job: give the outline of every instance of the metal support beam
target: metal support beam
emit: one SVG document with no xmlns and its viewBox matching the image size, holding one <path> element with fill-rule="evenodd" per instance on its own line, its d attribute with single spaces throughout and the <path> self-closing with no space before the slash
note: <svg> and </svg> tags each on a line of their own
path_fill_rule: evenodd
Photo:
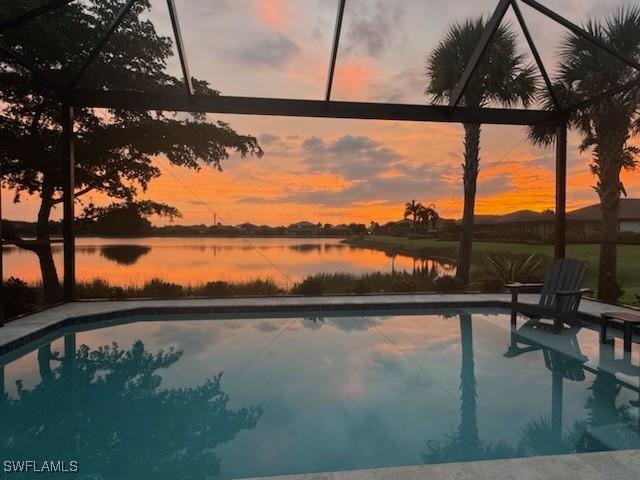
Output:
<svg viewBox="0 0 640 480">
<path fill-rule="evenodd" d="M 565 119 L 556 129 L 556 194 L 555 217 L 555 259 L 566 258 L 566 200 L 567 178 L 567 124 Z"/>
<path fill-rule="evenodd" d="M 549 92 L 550 97 L 556 109 L 560 110 L 561 106 L 555 93 L 549 76 L 532 37 L 528 27 L 517 2 L 517 0 L 512 0 L 511 5 L 520 26 L 534 58 Z"/>
<path fill-rule="evenodd" d="M 0 22 L 0 33 L 2 33 L 6 30 L 13 28 L 35 19 L 40 16 L 58 9 L 70 3 L 75 0 L 52 0 L 52 1 L 27 11 L 13 18 Z"/>
<path fill-rule="evenodd" d="M 184 78 L 185 85 L 188 95 L 193 95 L 194 92 L 189 68 L 187 60 L 179 23 L 177 12 L 175 5 L 174 0 L 167 0 L 168 8 L 171 21 L 178 54 Z"/>
<path fill-rule="evenodd" d="M 63 235 L 64 281 L 63 299 L 66 302 L 72 301 L 74 297 L 75 283 L 75 255 L 74 212 L 75 168 L 74 135 L 73 129 L 74 117 L 74 108 L 69 104 L 64 104 L 62 110 L 62 163 L 64 175 L 63 194 Z"/>
<path fill-rule="evenodd" d="M 568 29 L 576 35 L 597 46 L 626 64 L 640 71 L 640 64 L 637 62 L 622 55 L 580 27 L 566 19 L 552 10 L 546 7 L 535 0 L 520 0 L 529 6 Z"/>
<path fill-rule="evenodd" d="M 72 105 L 78 107 L 89 107 L 137 110 L 154 110 L 215 113 L 326 118 L 369 119 L 407 121 L 463 123 L 476 123 L 506 125 L 557 125 L 561 117 L 557 111 L 468 107 L 453 108 L 437 105 L 420 105 L 335 101 L 282 99 L 247 97 L 196 95 L 190 97 L 186 95 L 124 91 L 75 90 L 72 97 Z"/>
<path fill-rule="evenodd" d="M 345 6 L 347 0 L 340 0 L 337 13 L 334 35 L 330 60 L 325 97 L 325 101 L 330 101 L 333 82 L 338 51 Z"/>
<path fill-rule="evenodd" d="M 471 57 L 465 69 L 461 78 L 452 93 L 449 105 L 451 107 L 456 107 L 460 101 L 471 79 L 477 68 L 482 57 L 489 46 L 501 22 L 509 7 L 511 0 L 500 0 L 498 6 L 489 20 Z"/>
<path fill-rule="evenodd" d="M 93 48 L 85 59 L 78 70 L 75 77 L 71 81 L 68 86 L 71 87 L 75 86 L 81 79 L 87 69 L 98 55 L 113 33 L 121 23 L 126 15 L 137 0 L 128 0 L 126 4 L 121 9 L 114 19 L 110 23 L 106 31 Z"/>
</svg>

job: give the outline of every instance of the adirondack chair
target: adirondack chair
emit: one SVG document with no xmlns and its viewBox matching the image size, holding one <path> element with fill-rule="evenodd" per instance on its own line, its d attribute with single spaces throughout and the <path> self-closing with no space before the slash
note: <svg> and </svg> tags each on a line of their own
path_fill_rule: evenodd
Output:
<svg viewBox="0 0 640 480">
<path fill-rule="evenodd" d="M 581 288 L 586 272 L 586 263 L 573 259 L 557 259 L 546 270 L 543 283 L 508 283 L 506 286 L 512 294 L 512 308 L 514 312 L 519 312 L 531 318 L 552 318 L 554 329 L 557 333 L 565 323 L 573 323 L 577 311 L 583 294 L 590 290 Z M 540 292 L 540 298 L 537 305 L 527 304 L 518 304 L 518 294 L 527 292 Z"/>
</svg>

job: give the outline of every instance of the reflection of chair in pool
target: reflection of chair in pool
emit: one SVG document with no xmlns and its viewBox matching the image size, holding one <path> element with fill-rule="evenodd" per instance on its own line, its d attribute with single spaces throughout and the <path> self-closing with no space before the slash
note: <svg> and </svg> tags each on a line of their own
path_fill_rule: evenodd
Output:
<svg viewBox="0 0 640 480">
<path fill-rule="evenodd" d="M 612 345 L 600 344 L 598 369 L 594 371 L 594 379 L 585 406 L 589 411 L 589 427 L 581 440 L 588 450 L 619 450 L 633 448 L 640 448 L 640 412 L 636 411 L 635 426 L 634 421 L 633 410 L 640 407 L 640 400 L 628 400 L 629 408 L 624 401 L 625 396 L 618 398 L 622 390 L 634 391 L 640 396 L 640 387 L 635 386 L 628 382 L 628 377 L 636 377 L 640 379 L 640 367 L 632 364 L 629 358 L 617 359 Z"/>
<path fill-rule="evenodd" d="M 586 272 L 586 263 L 572 259 L 556 259 L 545 271 L 544 283 L 509 283 L 505 286 L 512 292 L 512 321 L 515 321 L 515 313 L 519 312 L 531 318 L 552 318 L 556 332 L 566 323 L 572 323 L 578 310 L 582 295 L 589 290 L 581 288 Z M 518 293 L 540 291 L 540 296 L 538 304 L 518 304 Z"/>
<path fill-rule="evenodd" d="M 562 440 L 562 423 L 563 383 L 564 379 L 577 382 L 581 382 L 585 380 L 583 365 L 589 358 L 581 353 L 576 334 L 581 327 L 573 327 L 566 329 L 559 335 L 554 335 L 549 327 L 535 320 L 529 320 L 518 329 L 513 322 L 511 328 L 510 344 L 503 356 L 507 358 L 514 358 L 526 353 L 537 351 L 542 351 L 546 368 L 552 372 L 552 404 L 551 423 L 554 440 L 560 444 Z"/>
<path fill-rule="evenodd" d="M 577 338 L 577 334 L 581 327 L 575 326 L 564 329 L 561 335 L 551 335 L 551 328 L 535 319 L 525 322 L 518 330 L 512 323 L 510 345 L 504 356 L 508 358 L 515 357 L 528 352 L 542 350 L 546 366 L 551 371 L 559 370 L 564 371 L 569 375 L 569 370 L 582 370 L 581 365 L 589 358 L 582 354 Z M 524 348 L 518 345 L 525 344 Z"/>
</svg>

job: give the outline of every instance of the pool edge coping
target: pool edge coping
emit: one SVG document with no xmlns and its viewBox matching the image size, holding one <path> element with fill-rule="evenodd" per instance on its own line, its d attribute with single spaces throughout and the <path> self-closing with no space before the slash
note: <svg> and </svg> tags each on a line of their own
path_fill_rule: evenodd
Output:
<svg viewBox="0 0 640 480">
<path fill-rule="evenodd" d="M 344 295 L 236 297 L 204 299 L 177 299 L 171 300 L 155 299 L 109 300 L 81 301 L 62 304 L 20 318 L 6 324 L 0 330 L 0 357 L 59 330 L 79 325 L 88 325 L 121 318 L 125 319 L 156 314 L 174 315 L 191 314 L 288 314 L 298 312 L 353 312 L 394 310 L 434 310 L 446 308 L 492 308 L 511 309 L 511 303 L 509 294 L 458 293 L 454 294 L 426 293 L 422 294 L 390 294 Z M 591 323 L 599 321 L 599 313 L 579 311 L 578 319 Z M 522 305 L 535 302 L 537 294 L 523 295 Z M 88 311 L 97 307 L 96 311 Z"/>
</svg>

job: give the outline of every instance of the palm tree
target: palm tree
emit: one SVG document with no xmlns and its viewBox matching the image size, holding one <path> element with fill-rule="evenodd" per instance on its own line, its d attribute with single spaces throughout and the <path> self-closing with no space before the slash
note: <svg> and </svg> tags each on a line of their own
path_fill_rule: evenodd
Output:
<svg viewBox="0 0 640 480">
<path fill-rule="evenodd" d="M 417 222 L 418 216 L 420 212 L 425 207 L 419 202 L 414 201 L 416 200 L 412 200 L 406 203 L 405 206 L 404 218 L 412 217 L 413 225 L 412 227 L 415 234 Z"/>
<path fill-rule="evenodd" d="M 517 38 L 510 25 L 499 26 L 491 43 L 480 62 L 461 100 L 464 105 L 470 107 L 479 107 L 495 102 L 508 106 L 520 103 L 526 106 L 533 100 L 537 91 L 537 80 L 533 66 L 526 61 L 525 55 L 517 53 Z M 427 59 L 427 71 L 428 85 L 426 91 L 432 98 L 434 102 L 441 102 L 450 98 L 464 71 L 486 27 L 486 19 L 483 17 L 454 24 Z M 464 160 L 463 167 L 464 205 L 456 277 L 468 284 L 471 258 L 476 189 L 479 166 L 481 125 L 476 123 L 464 124 Z"/>
<path fill-rule="evenodd" d="M 620 178 L 622 169 L 632 170 L 637 166 L 640 149 L 629 143 L 630 138 L 640 131 L 640 93 L 635 89 L 608 97 L 600 102 L 577 109 L 569 118 L 569 125 L 582 133 L 581 151 L 592 150 L 593 156 L 590 167 L 597 180 L 595 188 L 600 200 L 602 212 L 602 242 L 600 248 L 598 287 L 598 296 L 601 300 L 616 301 L 622 293 L 617 282 L 617 254 L 618 212 L 621 195 L 626 193 Z M 569 35 L 560 50 L 558 79 L 554 84 L 555 95 L 567 105 L 576 104 L 619 86 L 634 78 L 635 70 L 596 46 L 574 35 Z M 638 61 L 640 57 L 640 6 L 619 9 L 606 19 L 593 20 L 583 26 L 589 33 L 624 56 Z M 550 144 L 554 139 L 553 132 L 541 127 L 530 129 L 530 138 L 537 144 Z M 546 108 L 552 108 L 552 100 L 547 93 L 545 98 Z"/>
<path fill-rule="evenodd" d="M 430 227 L 434 232 L 436 229 L 437 223 L 439 219 L 439 215 L 435 209 L 436 208 L 435 204 L 430 204 L 430 205 L 421 209 L 418 215 L 425 228 L 428 233 Z"/>
</svg>

